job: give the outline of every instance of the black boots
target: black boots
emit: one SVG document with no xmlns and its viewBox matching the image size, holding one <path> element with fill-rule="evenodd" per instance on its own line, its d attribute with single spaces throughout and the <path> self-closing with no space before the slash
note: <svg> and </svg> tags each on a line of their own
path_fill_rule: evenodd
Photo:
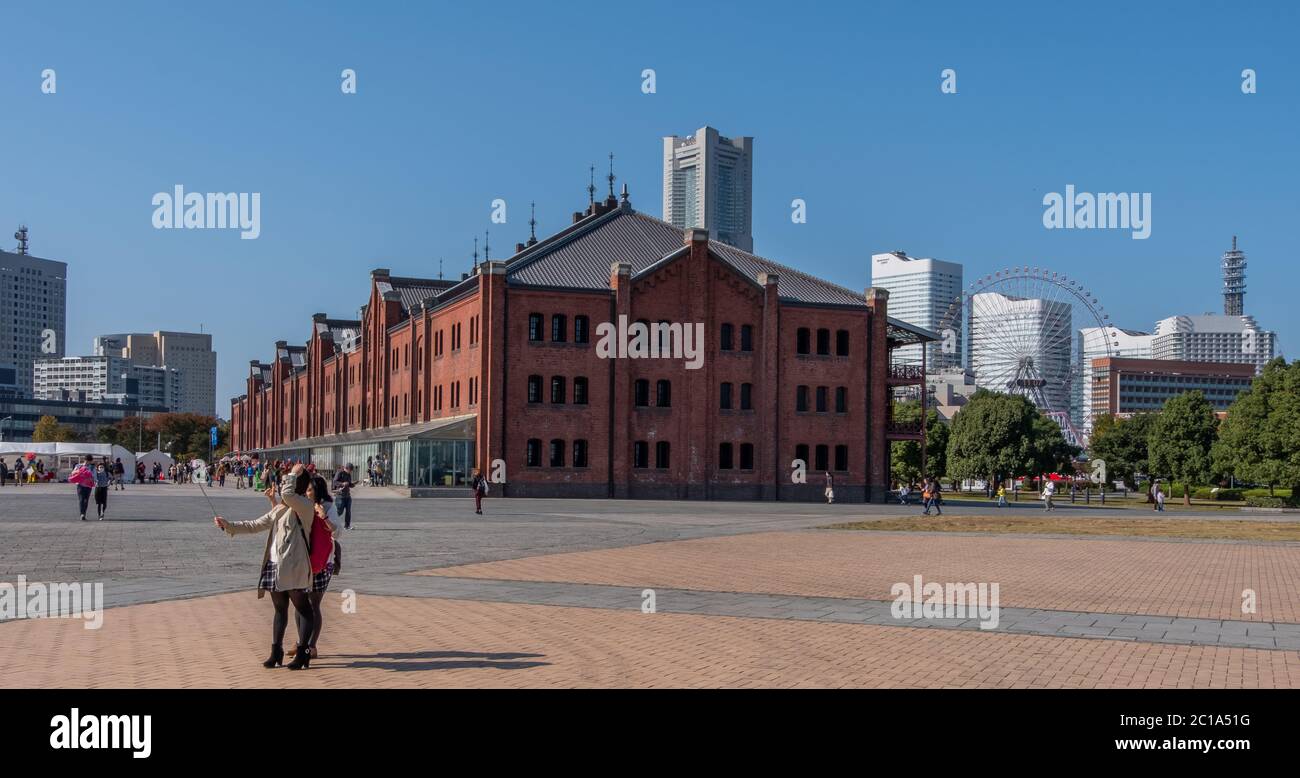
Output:
<svg viewBox="0 0 1300 778">
<path fill-rule="evenodd" d="M 277 644 L 272 646 L 272 651 L 271 655 L 263 664 L 264 667 L 269 669 L 281 665 L 283 659 L 284 653 L 282 646 Z"/>
<path fill-rule="evenodd" d="M 309 647 L 299 644 L 297 648 L 296 654 L 293 659 L 287 666 L 289 670 L 296 670 L 308 668 L 311 657 L 311 651 Z"/>
</svg>

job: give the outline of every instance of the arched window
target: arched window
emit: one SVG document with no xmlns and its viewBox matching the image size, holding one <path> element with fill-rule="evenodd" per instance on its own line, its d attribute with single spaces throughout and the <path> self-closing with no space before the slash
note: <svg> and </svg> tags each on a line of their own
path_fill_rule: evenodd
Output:
<svg viewBox="0 0 1300 778">
<path fill-rule="evenodd" d="M 558 439 L 553 439 L 550 443 L 549 459 L 550 467 L 563 467 L 565 460 L 565 441 Z"/>
<path fill-rule="evenodd" d="M 741 470 L 754 470 L 754 453 L 753 444 L 743 442 L 740 446 L 740 464 L 739 466 Z"/>
<path fill-rule="evenodd" d="M 588 404 L 588 379 L 585 377 L 575 377 L 573 388 L 573 404 Z"/>
<path fill-rule="evenodd" d="M 562 404 L 566 402 L 566 382 L 564 377 L 560 376 L 554 376 L 551 380 L 551 404 Z"/>
<path fill-rule="evenodd" d="M 847 387 L 836 387 L 835 406 L 835 413 L 847 413 Z"/>
<path fill-rule="evenodd" d="M 797 331 L 797 354 L 810 354 L 810 330 L 807 328 L 799 328 Z"/>
<path fill-rule="evenodd" d="M 742 383 L 740 393 L 740 406 L 741 410 L 752 410 L 752 384 L 748 383 Z"/>
<path fill-rule="evenodd" d="M 721 325 L 721 336 L 720 349 L 724 351 L 731 351 L 733 348 L 733 325 L 729 323 L 725 323 Z"/>
<path fill-rule="evenodd" d="M 741 342 L 740 347 L 741 351 L 748 352 L 753 351 L 753 326 L 747 324 L 741 326 Z"/>
<path fill-rule="evenodd" d="M 795 459 L 799 460 L 804 463 L 805 468 L 809 465 L 809 446 L 806 444 L 800 444 L 796 446 Z"/>
<path fill-rule="evenodd" d="M 664 379 L 657 380 L 656 391 L 656 407 L 671 407 L 671 382 Z"/>
<path fill-rule="evenodd" d="M 551 338 L 552 342 L 565 342 L 567 335 L 567 320 L 565 315 L 559 314 L 553 314 L 551 320 Z"/>
<path fill-rule="evenodd" d="M 819 386 L 816 390 L 816 411 L 819 413 L 825 413 L 828 409 L 828 389 L 824 386 Z"/>
<path fill-rule="evenodd" d="M 543 340 L 541 331 L 543 316 L 539 313 L 530 313 L 528 321 L 528 340 L 534 342 Z M 441 336 L 440 338 L 440 346 L 441 344 Z"/>
<path fill-rule="evenodd" d="M 836 332 L 836 356 L 849 356 L 849 331 L 841 329 Z"/>
<path fill-rule="evenodd" d="M 581 439 L 573 441 L 573 452 L 572 465 L 576 468 L 584 468 L 588 466 L 588 444 L 586 440 Z"/>
<path fill-rule="evenodd" d="M 588 343 L 590 335 L 589 326 L 589 317 L 584 315 L 579 315 L 575 317 L 574 326 L 574 343 Z"/>
<path fill-rule="evenodd" d="M 722 382 L 720 390 L 720 408 L 724 410 L 730 410 L 732 407 L 732 384 L 728 382 Z"/>
<path fill-rule="evenodd" d="M 636 441 L 633 445 L 633 467 L 637 469 L 644 469 L 648 467 L 648 444 L 644 441 Z"/>
<path fill-rule="evenodd" d="M 796 391 L 796 412 L 807 412 L 809 409 L 809 394 L 808 387 L 804 385 L 798 385 Z"/>
<path fill-rule="evenodd" d="M 827 445 L 817 445 L 815 451 L 815 462 L 814 469 L 817 471 L 826 471 L 828 468 L 828 456 L 829 450 Z"/>
<path fill-rule="evenodd" d="M 541 391 L 542 393 L 542 378 L 538 375 L 530 375 L 528 378 L 528 403 L 540 403 L 542 400 Z"/>
<path fill-rule="evenodd" d="M 649 383 L 647 379 L 637 379 L 634 384 L 634 405 L 638 407 L 647 407 L 649 404 Z"/>
<path fill-rule="evenodd" d="M 670 444 L 665 441 L 660 441 L 656 443 L 656 459 L 655 466 L 659 469 L 666 469 L 670 467 Z"/>
<path fill-rule="evenodd" d="M 540 439 L 530 439 L 527 441 L 526 464 L 530 467 L 536 467 L 540 466 L 541 460 L 541 443 Z"/>
<path fill-rule="evenodd" d="M 848 445 L 837 445 L 835 448 L 835 465 L 834 470 L 842 472 L 848 470 Z"/>
<path fill-rule="evenodd" d="M 720 443 L 719 450 L 719 454 L 718 467 L 725 470 L 734 469 L 732 444 L 728 442 Z"/>
<path fill-rule="evenodd" d="M 829 329 L 818 329 L 817 334 L 817 355 L 830 355 L 830 333 Z"/>
</svg>

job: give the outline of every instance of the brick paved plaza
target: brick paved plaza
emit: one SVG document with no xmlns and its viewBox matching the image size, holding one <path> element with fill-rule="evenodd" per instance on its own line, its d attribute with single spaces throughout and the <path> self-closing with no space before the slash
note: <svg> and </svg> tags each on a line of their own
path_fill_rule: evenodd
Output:
<svg viewBox="0 0 1300 778">
<path fill-rule="evenodd" d="M 876 532 L 817 529 L 828 524 L 904 515 L 916 509 L 901 506 L 489 499 L 486 517 L 475 517 L 469 499 L 398 499 L 380 490 L 361 489 L 356 502 L 356 531 L 343 535 L 345 569 L 327 595 L 320 657 L 305 674 L 259 667 L 268 649 L 271 607 L 253 593 L 262 539 L 228 539 L 211 526 L 209 505 L 193 486 L 140 488 L 110 495 L 109 521 L 77 521 L 68 487 L 7 488 L 0 495 L 0 581 L 103 582 L 108 607 L 99 631 L 73 619 L 12 620 L 0 625 L 0 687 L 788 687 L 1300 687 L 1300 544 L 1131 538 Z M 981 630 L 975 618 L 897 619 L 891 613 L 891 586 L 918 576 L 937 582 L 997 582 L 1001 608 L 996 629 Z M 229 519 L 252 518 L 264 509 L 259 494 L 213 489 L 216 509 Z M 1061 515 L 1116 517 L 1133 512 L 1063 507 Z M 969 515 L 997 510 L 974 501 L 947 509 Z M 1242 613 L 1242 593 L 1256 592 L 1256 612 Z M 356 613 L 343 613 L 344 590 L 355 591 Z M 654 590 L 655 613 L 642 612 L 645 589 Z M 1170 510 L 1172 519 L 1219 520 Z"/>
</svg>

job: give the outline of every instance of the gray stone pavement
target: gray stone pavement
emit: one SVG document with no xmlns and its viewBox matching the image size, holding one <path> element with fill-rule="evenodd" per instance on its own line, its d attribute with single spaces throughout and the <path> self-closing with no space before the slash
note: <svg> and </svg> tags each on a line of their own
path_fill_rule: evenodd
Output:
<svg viewBox="0 0 1300 778">
<path fill-rule="evenodd" d="M 361 488 L 354 499 L 354 531 L 342 535 L 344 571 L 333 587 L 366 594 L 448 598 L 613 609 L 640 609 L 642 589 L 629 587 L 401 575 L 412 571 L 545 554 L 622 547 L 646 543 L 755 532 L 801 530 L 830 523 L 915 515 L 916 506 L 847 504 L 488 499 L 485 516 L 475 516 L 471 499 L 405 499 L 387 490 Z M 229 488 L 208 490 L 211 506 L 195 486 L 140 486 L 110 494 L 108 520 L 77 520 L 75 493 L 66 484 L 0 489 L 0 581 L 15 581 L 20 574 L 30 581 L 104 582 L 105 605 L 112 607 L 246 590 L 255 586 L 264 541 L 260 537 L 229 539 L 211 524 L 213 508 L 230 520 L 255 518 L 268 506 L 261 494 Z M 1005 608 L 995 631 L 1150 642 L 1300 650 L 1300 625 Z M 657 589 L 657 610 L 664 612 L 955 629 L 980 629 L 976 620 L 895 620 L 888 601 Z M 999 513 L 999 508 L 979 500 L 950 502 L 949 511 L 966 515 Z M 1146 517 L 1141 511 L 1074 507 L 1096 517 Z M 1174 511 L 1162 517 L 1188 519 L 1261 517 Z M 1039 506 L 1023 502 L 1012 511 L 1036 510 Z"/>
</svg>

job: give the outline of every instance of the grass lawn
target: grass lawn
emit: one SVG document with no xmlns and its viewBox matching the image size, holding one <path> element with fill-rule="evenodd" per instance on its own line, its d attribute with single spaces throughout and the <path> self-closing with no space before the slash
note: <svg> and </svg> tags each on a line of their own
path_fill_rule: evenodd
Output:
<svg viewBox="0 0 1300 778">
<path fill-rule="evenodd" d="M 1057 517 L 967 516 L 945 514 L 940 516 L 921 516 L 829 525 L 821 529 L 848 530 L 932 532 L 981 532 L 995 534 L 1051 534 L 1162 537 L 1223 540 L 1300 541 L 1300 522 L 1270 522 L 1243 520 L 1190 520 L 1186 519 Z"/>
</svg>

